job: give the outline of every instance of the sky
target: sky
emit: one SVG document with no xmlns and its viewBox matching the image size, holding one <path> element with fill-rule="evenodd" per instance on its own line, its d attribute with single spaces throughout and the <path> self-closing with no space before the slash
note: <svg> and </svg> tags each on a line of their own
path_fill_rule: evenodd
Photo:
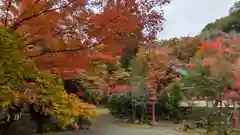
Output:
<svg viewBox="0 0 240 135">
<path fill-rule="evenodd" d="M 158 38 L 161 39 L 167 39 L 175 37 L 185 36 L 189 35 L 192 36 L 196 35 L 203 29 L 205 25 L 211 22 L 213 22 L 217 19 L 228 15 L 229 8 L 233 5 L 236 0 L 172 0 L 172 2 L 168 5 L 164 7 L 163 6 L 164 16 L 166 20 L 164 24 L 164 30 L 158 34 Z"/>
</svg>

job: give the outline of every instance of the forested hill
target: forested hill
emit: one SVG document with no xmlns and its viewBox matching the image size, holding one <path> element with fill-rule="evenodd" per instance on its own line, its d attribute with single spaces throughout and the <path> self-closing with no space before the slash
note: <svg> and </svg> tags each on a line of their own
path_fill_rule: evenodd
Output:
<svg viewBox="0 0 240 135">
<path fill-rule="evenodd" d="M 235 2 L 233 6 L 229 9 L 229 15 L 218 19 L 216 20 L 214 21 L 216 22 L 209 23 L 202 29 L 202 33 L 203 32 L 211 30 L 220 30 L 227 33 L 234 32 L 240 32 L 240 1 L 236 1 L 238 2 Z"/>
</svg>

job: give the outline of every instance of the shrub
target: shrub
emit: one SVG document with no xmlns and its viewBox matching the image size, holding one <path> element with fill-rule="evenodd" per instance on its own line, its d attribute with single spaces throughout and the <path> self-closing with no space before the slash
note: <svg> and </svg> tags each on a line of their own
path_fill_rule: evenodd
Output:
<svg viewBox="0 0 240 135">
<path fill-rule="evenodd" d="M 152 114 L 152 105 L 150 104 L 147 96 L 145 97 L 136 97 L 132 96 L 128 93 L 125 93 L 121 94 L 114 94 L 109 97 L 108 107 L 110 111 L 111 114 L 117 117 L 126 118 L 131 120 L 135 120 L 146 121 L 151 120 Z M 157 99 L 156 108 L 156 115 L 157 119 L 165 119 L 166 116 L 167 118 L 168 112 L 169 111 L 166 107 L 167 99 L 168 101 L 167 97 L 163 98 L 164 97 L 160 97 Z"/>
</svg>

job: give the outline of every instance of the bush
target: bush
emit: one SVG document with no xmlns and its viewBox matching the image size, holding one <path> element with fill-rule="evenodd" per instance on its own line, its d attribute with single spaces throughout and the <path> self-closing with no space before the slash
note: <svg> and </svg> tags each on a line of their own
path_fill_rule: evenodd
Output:
<svg viewBox="0 0 240 135">
<path fill-rule="evenodd" d="M 109 97 L 108 104 L 107 106 L 110 111 L 111 114 L 117 117 L 123 117 L 127 115 L 127 110 L 125 109 L 129 107 L 130 104 L 130 107 L 131 107 L 130 103 L 128 102 L 131 102 L 131 99 L 129 95 L 125 93 L 123 94 L 113 94 Z"/>
<path fill-rule="evenodd" d="M 123 93 L 125 94 L 114 94 L 109 97 L 108 108 L 109 109 L 111 114 L 117 117 L 130 119 L 131 120 L 135 120 L 146 121 L 151 120 L 152 112 L 152 105 L 149 103 L 148 98 L 149 97 L 134 97 L 127 93 Z M 164 97 L 160 97 L 157 99 L 156 106 L 156 117 L 159 121 L 159 119 L 165 119 L 167 116 L 168 118 L 168 111 L 169 111 L 166 106 L 167 101 L 167 97 L 163 98 Z"/>
</svg>

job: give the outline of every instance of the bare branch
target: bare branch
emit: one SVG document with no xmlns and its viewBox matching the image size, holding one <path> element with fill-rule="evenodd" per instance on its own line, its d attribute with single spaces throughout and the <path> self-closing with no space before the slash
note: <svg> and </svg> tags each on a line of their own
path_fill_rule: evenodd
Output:
<svg viewBox="0 0 240 135">
<path fill-rule="evenodd" d="M 101 43 L 99 43 L 97 44 L 95 44 L 89 47 L 85 46 L 82 46 L 78 48 L 72 49 L 66 49 L 60 50 L 56 50 L 45 52 L 41 52 L 40 54 L 31 56 L 27 56 L 30 58 L 33 58 L 45 55 L 46 54 L 56 53 L 65 52 L 75 52 L 88 49 L 93 47 L 99 44 Z"/>
<path fill-rule="evenodd" d="M 48 8 L 44 10 L 43 11 L 36 14 L 34 14 L 30 16 L 24 18 L 12 25 L 11 28 L 15 30 L 20 26 L 21 26 L 21 25 L 23 22 L 39 16 L 45 13 L 52 12 L 56 11 L 60 9 L 66 8 L 76 0 L 73 0 L 68 3 L 62 6 L 50 9 L 52 8 L 48 9 L 50 8 Z"/>
<path fill-rule="evenodd" d="M 99 43 L 91 45 L 90 47 L 86 45 L 86 46 L 83 47 L 82 45 L 81 47 L 74 49 L 70 49 L 56 50 L 45 52 L 41 52 L 40 54 L 32 56 L 27 56 L 31 58 L 32 58 L 41 56 L 49 53 L 53 53 L 66 52 L 76 52 L 81 50 L 85 50 L 93 47 L 102 43 L 105 38 L 103 38 Z M 122 16 L 117 16 L 115 17 L 114 18 L 109 21 L 112 22 L 113 22 L 118 18 Z M 106 26 L 107 24 L 103 25 L 99 28 L 102 28 Z"/>
<path fill-rule="evenodd" d="M 7 8 L 6 12 L 7 10 L 6 15 L 6 17 L 4 21 L 4 24 L 6 28 L 7 26 L 9 14 L 9 10 L 11 6 L 12 2 L 12 0 L 9 0 L 8 3 Z"/>
</svg>

